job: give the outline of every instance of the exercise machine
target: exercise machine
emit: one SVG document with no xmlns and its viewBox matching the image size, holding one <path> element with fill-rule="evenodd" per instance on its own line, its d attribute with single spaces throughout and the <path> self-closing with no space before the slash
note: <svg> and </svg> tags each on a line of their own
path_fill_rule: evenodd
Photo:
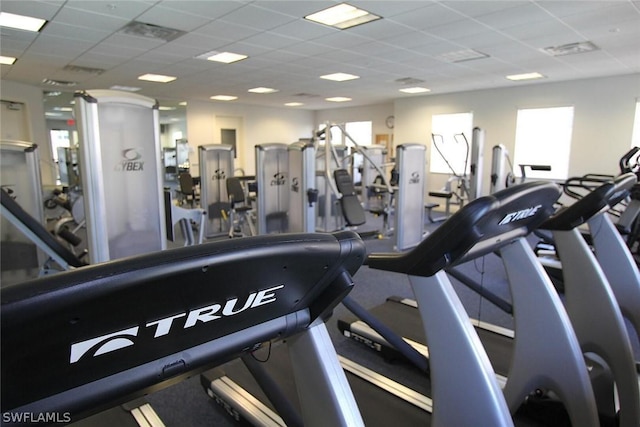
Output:
<svg viewBox="0 0 640 427">
<path fill-rule="evenodd" d="M 226 234 L 230 228 L 226 216 L 230 208 L 226 180 L 234 175 L 234 148 L 230 145 L 218 144 L 198 146 L 200 182 L 200 203 L 203 209 L 208 212 L 205 230 L 205 238 L 212 238 Z"/>
<path fill-rule="evenodd" d="M 568 267 L 564 274 L 571 291 L 565 295 L 568 315 L 582 349 L 590 367 L 600 415 L 610 420 L 620 417 L 621 425 L 638 425 L 640 403 L 638 383 L 629 336 L 622 319 L 623 313 L 639 312 L 640 289 L 637 270 L 623 244 L 612 235 L 613 226 L 605 226 L 608 219 L 603 211 L 619 202 L 635 183 L 635 175 L 627 174 L 614 182 L 606 183 L 575 204 L 563 210 L 539 227 L 553 229 L 554 236 L 561 240 Z M 497 347 L 499 335 L 513 338 L 513 331 L 496 331 L 493 335 L 483 331 L 483 342 L 492 356 L 496 371 L 510 377 L 502 380 L 508 384 L 514 372 L 520 377 L 517 381 L 524 382 L 523 375 L 527 378 L 536 365 L 529 362 L 517 362 L 518 354 L 515 348 L 510 370 L 500 354 L 493 355 L 492 347 L 503 352 L 510 352 L 509 347 Z M 596 223 L 598 238 L 602 247 L 619 260 L 620 270 L 631 271 L 608 281 L 602 268 L 576 228 L 585 221 Z M 410 318 L 417 322 L 416 304 L 410 300 L 390 299 L 385 308 L 389 313 L 384 318 L 391 322 L 395 319 Z M 381 343 L 381 338 L 357 323 L 351 324 L 345 323 L 340 326 L 342 330 L 359 329 L 348 333 L 362 334 L 369 340 Z M 525 358 L 546 358 L 555 361 L 556 353 L 551 359 L 543 352 L 552 353 L 553 349 L 534 348 L 532 342 Z M 518 301 L 514 283 L 510 284 L 513 296 L 515 324 L 517 328 L 522 327 L 522 313 L 518 311 Z M 407 319 L 402 327 L 397 321 L 394 327 L 395 332 L 404 331 L 407 338 L 424 343 L 424 338 L 411 334 Z M 627 306 L 621 310 L 622 303 L 615 302 L 613 290 L 617 288 Z M 618 395 L 620 414 L 614 400 L 614 381 Z M 523 335 L 516 329 L 515 347 Z M 609 269 L 614 270 L 616 263 L 609 259 Z M 491 326 L 478 324 L 478 329 L 487 330 Z M 520 280 L 517 286 L 529 286 Z M 511 282 L 513 274 L 506 267 Z M 378 308 L 375 314 L 380 314 L 383 308 Z M 511 393 L 509 389 L 505 387 L 505 394 Z M 529 322 L 535 317 L 531 313 Z M 536 316 L 540 319 L 541 310 Z M 534 310 L 541 308 L 534 305 Z"/>
<path fill-rule="evenodd" d="M 255 151 L 257 192 L 256 209 L 258 234 L 283 233 L 288 231 L 289 192 L 289 173 L 288 168 L 289 164 L 287 144 L 279 143 L 256 144 Z"/>
<path fill-rule="evenodd" d="M 24 209 L 17 202 L 5 189 L 0 189 L 1 212 L 3 221 L 5 220 L 23 235 L 34 245 L 48 257 L 40 268 L 39 276 L 43 276 L 84 266 L 87 264 L 80 259 L 62 244 L 46 229 L 44 225 Z M 25 265 L 19 263 L 13 264 L 13 258 L 15 254 L 8 252 L 3 252 L 3 263 L 8 262 L 15 266 Z M 12 250 L 17 251 L 17 256 L 25 256 L 25 252 L 7 245 L 7 251 Z M 2 285 L 5 286 L 12 284 L 12 281 L 4 282 L 4 279 Z M 3 225 L 3 230 L 7 229 Z M 27 262 L 31 261 L 28 257 Z"/>
<path fill-rule="evenodd" d="M 428 196 L 445 199 L 445 213 L 444 217 L 436 219 L 431 216 L 431 210 L 438 206 L 437 204 L 431 204 L 425 205 L 429 213 L 429 218 L 431 222 L 437 222 L 445 219 L 450 216 L 452 206 L 462 207 L 466 203 L 482 195 L 483 154 L 485 135 L 483 130 L 479 127 L 475 127 L 472 132 L 472 140 L 470 144 L 464 133 L 457 134 L 453 136 L 455 143 L 464 145 L 466 147 L 462 173 L 460 173 L 452 166 L 440 147 L 444 144 L 444 139 L 442 135 L 432 134 L 432 145 L 444 161 L 452 174 L 441 191 L 430 191 Z"/>
<path fill-rule="evenodd" d="M 318 191 L 315 187 L 316 173 L 316 148 L 312 140 L 300 140 L 288 145 L 289 195 L 288 226 L 288 232 L 315 232 L 316 220 L 315 221 L 316 205 L 318 198 Z"/>
<path fill-rule="evenodd" d="M 36 144 L 24 141 L 1 140 L 0 145 L 0 170 L 2 190 L 12 197 L 22 210 L 44 228 L 44 219 L 41 181 L 38 148 Z M 47 259 L 47 255 L 31 240 L 24 235 L 21 228 L 6 217 L 3 207 L 3 215 L 1 226 L 2 233 L 1 240 L 2 244 L 1 273 L 2 284 L 6 285 L 42 275 L 42 269 Z"/>
<path fill-rule="evenodd" d="M 430 421 L 437 425 L 508 425 L 512 423 L 510 415 L 504 417 L 505 408 L 501 391 L 477 336 L 443 269 L 500 247 L 517 259 L 520 268 L 528 262 L 532 267 L 525 273 L 541 275 L 532 257 L 520 256 L 527 251 L 521 239 L 549 216 L 560 193 L 554 184 L 530 184 L 519 188 L 513 188 L 494 196 L 487 196 L 469 204 L 455 214 L 412 250 L 404 253 L 370 254 L 365 262 L 370 268 L 408 274 L 414 291 L 425 304 L 420 308 L 424 321 L 418 325 L 429 338 L 431 358 L 430 367 L 433 401 L 366 369 L 352 361 L 342 358 L 341 362 L 344 367 L 367 425 L 417 425 Z M 259 400 L 260 389 L 247 378 L 238 362 L 221 367 L 220 371 L 203 375 L 202 380 L 207 392 L 228 410 L 246 421 L 245 414 L 256 409 L 257 413 L 268 415 L 273 424 L 254 419 L 248 420 L 255 425 L 284 425 L 267 409 L 274 408 L 269 401 Z M 279 384 L 287 384 L 286 375 L 280 372 L 287 363 L 274 348 L 267 363 L 273 376 L 281 380 Z M 566 370 L 579 370 L 582 364 L 583 391 L 587 398 L 591 392 L 582 360 Z M 519 212 L 528 212 L 528 216 L 523 213 L 517 220 L 507 220 Z M 285 395 L 295 397 L 295 392 L 287 387 Z M 220 386 L 221 383 L 233 388 L 233 392 Z M 587 413 L 589 405 L 579 409 Z M 592 420 L 584 425 L 595 425 Z M 433 410 L 433 419 L 427 413 Z M 342 301 L 347 305 L 348 297 Z M 239 401 L 232 397 L 243 397 Z"/>
<path fill-rule="evenodd" d="M 395 192 L 395 228 L 395 250 L 402 251 L 418 245 L 424 237 L 424 201 L 426 153 L 426 147 L 421 144 L 401 144 L 396 147 L 397 159 L 397 166 L 399 175 L 397 188 Z"/>
<path fill-rule="evenodd" d="M 637 321 L 640 308 L 640 289 L 636 267 L 635 280 L 630 281 L 619 277 L 612 277 L 613 281 L 609 281 L 603 269 L 577 227 L 586 221 L 599 242 L 598 246 L 601 258 L 608 259 L 603 250 L 609 250 L 620 256 L 620 268 L 624 268 L 627 250 L 620 238 L 617 242 L 599 234 L 603 229 L 608 228 L 604 212 L 624 198 L 636 182 L 636 175 L 631 173 L 619 177 L 613 182 L 605 183 L 569 207 L 562 209 L 542 225 L 541 229 L 551 231 L 562 266 L 565 306 L 583 351 L 589 359 L 594 354 L 605 362 L 614 380 L 602 394 L 606 395 L 598 401 L 600 412 L 612 418 L 619 416 L 619 426 L 640 426 L 640 388 L 631 343 L 620 308 L 623 304 L 626 312 Z M 614 383 L 620 412 L 614 403 Z M 609 259 L 607 263 L 610 271 L 615 264 Z"/>
<path fill-rule="evenodd" d="M 160 150 L 158 104 L 154 99 L 131 93 L 109 90 L 90 90 L 75 93 L 75 113 L 78 126 L 80 161 L 90 264 L 97 263 L 133 255 L 166 249 L 166 236 L 163 189 L 163 175 Z"/>
<path fill-rule="evenodd" d="M 189 246 L 203 243 L 204 239 L 207 212 L 205 210 L 196 208 L 188 209 L 175 205 L 169 189 L 164 189 L 165 212 L 166 216 L 165 222 L 166 226 L 166 234 L 169 241 L 174 242 L 178 240 L 175 231 L 175 226 L 179 225 L 182 235 L 182 240 L 185 246 Z M 194 226 L 198 233 L 197 240 L 194 234 Z"/>
<path fill-rule="evenodd" d="M 514 309 L 515 332 L 494 328 L 492 332 L 486 328 L 477 328 L 497 373 L 501 375 L 508 403 L 512 411 L 516 410 L 527 396 L 535 390 L 553 390 L 562 400 L 574 425 L 593 425 L 598 422 L 597 408 L 586 366 L 573 328 L 558 296 L 527 243 L 523 242 L 500 249 L 501 257 L 508 275 Z M 401 300 L 391 301 L 371 310 L 371 314 L 397 334 L 415 342 L 424 343 L 425 338 L 416 332 L 416 325 L 421 323 L 417 308 L 429 302 L 416 296 L 417 303 Z M 358 323 L 356 319 L 343 321 L 341 327 L 349 335 L 369 343 L 372 348 L 388 345 L 379 333 Z M 502 221 L 508 222 L 522 216 L 514 210 L 514 215 L 504 217 Z M 602 369 L 592 374 L 602 373 Z"/>
<path fill-rule="evenodd" d="M 303 402 L 302 420 L 306 426 L 362 426 L 362 420 L 323 322 L 329 312 L 353 286 L 351 277 L 361 265 L 365 254 L 363 242 L 351 231 L 334 234 L 290 234 L 223 240 L 120 259 L 26 282 L 0 290 L 1 366 L 1 410 L 7 425 L 20 424 L 26 415 L 61 414 L 68 423 L 181 380 L 202 370 L 252 352 L 266 342 L 286 340 Z"/>
</svg>

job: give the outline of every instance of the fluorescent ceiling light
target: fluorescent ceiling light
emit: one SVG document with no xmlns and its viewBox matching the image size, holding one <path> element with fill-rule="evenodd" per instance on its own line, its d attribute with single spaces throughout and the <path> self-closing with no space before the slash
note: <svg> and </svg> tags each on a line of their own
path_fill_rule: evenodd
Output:
<svg viewBox="0 0 640 427">
<path fill-rule="evenodd" d="M 43 19 L 36 18 L 4 12 L 0 12 L 0 27 L 6 27 L 34 32 L 38 32 L 43 26 L 47 21 Z"/>
<path fill-rule="evenodd" d="M 73 108 L 71 107 L 55 107 L 52 109 L 56 111 L 67 112 L 72 112 L 73 110 Z"/>
<path fill-rule="evenodd" d="M 185 101 L 178 103 L 179 106 L 187 106 L 187 102 Z"/>
<path fill-rule="evenodd" d="M 216 96 L 211 96 L 210 99 L 215 100 L 226 101 L 230 101 L 235 100 L 239 97 L 234 96 L 224 95 L 214 95 Z"/>
<path fill-rule="evenodd" d="M 141 90 L 141 88 L 137 87 L 126 86 L 119 85 L 115 85 L 110 87 L 110 89 L 114 90 L 118 90 L 131 92 L 135 92 Z"/>
<path fill-rule="evenodd" d="M 154 82 L 167 83 L 176 80 L 176 77 L 163 75 L 153 74 L 145 74 L 138 77 L 139 80 L 149 81 Z"/>
<path fill-rule="evenodd" d="M 16 59 L 15 57 L 1 56 L 0 54 L 0 64 L 7 65 L 11 65 L 15 63 Z"/>
<path fill-rule="evenodd" d="M 290 102 L 283 105 L 291 107 L 301 106 L 305 104 L 298 102 Z"/>
<path fill-rule="evenodd" d="M 62 113 L 52 112 L 45 112 L 45 116 L 50 117 L 62 117 L 63 115 Z"/>
<path fill-rule="evenodd" d="M 376 20 L 380 19 L 381 17 L 370 13 L 366 11 L 344 3 L 337 5 L 312 14 L 304 17 L 305 19 L 340 29 L 344 29 Z"/>
<path fill-rule="evenodd" d="M 158 107 L 159 111 L 171 111 L 176 110 L 176 107 L 164 106 L 160 106 Z"/>
<path fill-rule="evenodd" d="M 528 80 L 535 79 L 544 78 L 545 76 L 541 74 L 536 72 L 531 72 L 533 73 L 526 73 L 522 74 L 510 75 L 506 76 L 507 79 L 514 81 Z"/>
<path fill-rule="evenodd" d="M 345 102 L 350 101 L 353 99 L 346 97 L 331 97 L 325 99 L 326 101 L 335 102 Z"/>
<path fill-rule="evenodd" d="M 71 81 L 56 80 L 52 79 L 46 78 L 42 80 L 42 84 L 54 86 L 72 87 L 77 85 L 77 82 Z"/>
<path fill-rule="evenodd" d="M 320 78 L 328 80 L 337 81 L 341 82 L 342 81 L 346 81 L 361 78 L 358 76 L 346 73 L 332 73 L 334 74 L 329 74 L 321 76 L 320 77 Z"/>
<path fill-rule="evenodd" d="M 265 94 L 270 93 L 278 92 L 278 90 L 276 89 L 264 87 L 257 87 L 255 88 L 249 89 L 248 92 Z"/>
<path fill-rule="evenodd" d="M 227 64 L 239 61 L 249 57 L 246 55 L 229 52 L 210 51 L 206 53 L 199 55 L 195 58 L 201 59 L 205 59 L 211 61 L 226 63 Z"/>
<path fill-rule="evenodd" d="M 430 92 L 430 89 L 422 87 L 409 87 L 411 88 L 407 88 L 399 89 L 400 93 L 401 92 L 412 94 L 421 93 Z"/>
</svg>

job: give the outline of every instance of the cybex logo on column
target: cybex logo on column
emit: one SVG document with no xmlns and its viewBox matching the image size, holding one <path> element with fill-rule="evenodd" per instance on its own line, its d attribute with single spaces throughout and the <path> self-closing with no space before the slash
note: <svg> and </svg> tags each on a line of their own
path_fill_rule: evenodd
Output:
<svg viewBox="0 0 640 427">
<path fill-rule="evenodd" d="M 274 174 L 272 179 L 270 183 L 271 186 L 276 186 L 285 185 L 286 183 L 286 175 L 283 173 L 279 172 L 275 174 Z"/>
<path fill-rule="evenodd" d="M 220 180 L 224 180 L 226 179 L 226 175 L 224 170 L 220 169 L 216 169 L 212 177 L 212 181 Z"/>
<path fill-rule="evenodd" d="M 144 325 L 140 325 L 117 331 L 79 342 L 71 345 L 70 352 L 70 364 L 76 363 L 84 357 L 94 357 L 134 345 L 141 328 L 150 329 L 154 331 L 153 339 L 167 335 L 171 332 L 176 333 L 180 330 L 188 329 L 202 323 L 207 323 L 225 317 L 229 317 L 276 301 L 276 291 L 285 286 L 282 284 L 258 291 L 250 293 L 242 305 L 238 306 L 239 297 L 226 300 L 223 304 L 217 303 L 149 322 Z M 172 325 L 180 323 L 181 327 L 172 329 Z M 177 318 L 185 320 L 177 322 Z"/>
<path fill-rule="evenodd" d="M 123 171 L 127 172 L 132 171 L 143 171 L 144 161 L 141 161 L 142 157 L 138 149 L 134 148 L 130 148 L 122 150 L 122 159 L 114 168 L 114 170 L 119 171 Z"/>
<path fill-rule="evenodd" d="M 419 172 L 413 172 L 410 177 L 409 182 L 409 184 L 415 184 L 420 182 L 420 177 Z"/>
</svg>

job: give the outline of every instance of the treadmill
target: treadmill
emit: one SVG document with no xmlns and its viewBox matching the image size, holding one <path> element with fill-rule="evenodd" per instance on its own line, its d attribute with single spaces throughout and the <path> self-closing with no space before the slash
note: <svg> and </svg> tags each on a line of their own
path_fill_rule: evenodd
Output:
<svg viewBox="0 0 640 427">
<path fill-rule="evenodd" d="M 362 426 L 362 419 L 336 356 L 323 320 L 353 286 L 351 277 L 362 264 L 365 253 L 364 244 L 354 232 L 342 232 L 333 234 L 296 234 L 263 236 L 214 242 L 131 257 L 85 267 L 9 286 L 0 290 L 1 376 L 1 411 L 6 425 L 19 425 L 53 415 L 64 422 L 82 422 L 92 415 L 137 398 L 255 350 L 265 343 L 286 341 L 297 376 L 308 380 L 306 388 L 301 386 L 300 402 L 306 403 L 301 419 L 309 426 Z"/>
<path fill-rule="evenodd" d="M 636 182 L 635 174 L 625 174 L 613 181 L 602 185 L 572 206 L 559 212 L 539 227 L 552 230 L 566 265 L 565 280 L 570 289 L 565 296 L 567 310 L 576 338 L 584 353 L 596 353 L 598 357 L 587 357 L 600 419 L 604 423 L 632 426 L 640 425 L 640 389 L 629 339 L 619 306 L 626 305 L 626 312 L 640 312 L 640 306 L 633 305 L 640 292 L 639 280 L 618 281 L 616 286 L 624 285 L 626 298 L 618 304 L 603 271 L 576 228 L 584 222 L 594 223 L 601 254 L 611 259 L 611 254 L 617 254 L 619 267 L 631 265 L 619 250 L 627 248 L 621 239 L 613 240 L 615 229 L 606 216 L 605 211 L 625 197 Z M 512 411 L 517 407 L 526 388 L 523 384 L 539 382 L 534 392 L 540 396 L 547 390 L 559 391 L 558 382 L 566 365 L 565 354 L 549 333 L 556 330 L 548 323 L 548 313 L 539 297 L 522 293 L 522 288 L 532 288 L 531 276 L 520 273 L 521 267 L 509 260 L 501 250 L 512 291 L 516 331 L 476 322 L 476 329 L 491 360 Z M 381 322 L 413 345 L 421 354 L 428 356 L 427 339 L 420 329 L 419 302 L 390 296 L 385 304 L 374 308 L 359 318 L 339 319 L 339 328 L 345 336 L 367 343 L 371 348 L 380 349 L 381 353 L 398 353 L 381 334 L 369 325 Z M 567 398 L 571 393 L 568 388 L 560 392 L 570 413 L 572 404 L 580 412 L 580 407 Z M 555 379 L 550 381 L 534 377 L 536 368 L 542 374 Z M 598 316 L 593 315 L 594 306 L 599 308 Z M 614 397 L 614 380 L 618 386 Z M 551 366 L 540 361 L 550 360 Z M 602 242 L 608 235 L 608 244 Z M 417 301 L 425 301 L 418 296 Z M 514 341 L 514 336 L 522 338 Z"/>
<path fill-rule="evenodd" d="M 407 274 L 415 291 L 425 302 L 420 313 L 424 320 L 416 325 L 428 338 L 430 345 L 430 386 L 427 391 L 433 399 L 342 357 L 340 359 L 367 426 L 410 425 L 442 425 L 446 426 L 509 425 L 515 421 L 509 414 L 507 421 L 500 415 L 506 410 L 502 392 L 488 358 L 444 270 L 449 266 L 503 247 L 511 247 L 507 252 L 518 262 L 528 264 L 525 272 L 543 277 L 537 269 L 533 274 L 531 269 L 541 268 L 526 251 L 522 239 L 551 215 L 560 192 L 556 185 L 547 183 L 530 183 L 504 190 L 491 196 L 480 198 L 462 208 L 414 249 L 406 253 L 370 254 L 365 262 L 371 268 Z M 296 398 L 296 386 L 287 372 L 286 354 L 275 347 L 266 355 L 255 355 L 264 374 L 270 374 L 268 381 L 256 381 L 253 364 L 235 361 L 201 375 L 201 382 L 207 394 L 235 419 L 256 426 L 272 426 L 295 425 L 281 418 L 277 402 L 271 400 L 273 382 L 277 383 L 283 397 L 288 399 L 295 410 L 298 405 Z M 598 426 L 594 403 L 586 368 L 573 351 L 569 368 L 582 382 L 571 391 L 577 394 L 576 402 L 584 403 L 582 425 Z M 549 425 L 530 418 L 516 413 L 515 425 Z M 566 320 L 561 326 L 564 334 L 573 340 Z M 567 425 L 567 418 L 561 418 L 556 425 Z M 562 313 L 554 306 L 560 317 Z M 424 383 L 429 381 L 425 374 Z"/>
</svg>

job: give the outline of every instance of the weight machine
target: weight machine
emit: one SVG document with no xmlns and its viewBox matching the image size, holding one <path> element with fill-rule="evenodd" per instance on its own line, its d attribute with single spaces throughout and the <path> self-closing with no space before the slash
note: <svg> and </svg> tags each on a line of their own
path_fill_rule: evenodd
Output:
<svg viewBox="0 0 640 427">
<path fill-rule="evenodd" d="M 439 220 L 447 219 L 451 213 L 451 206 L 457 206 L 460 208 L 470 201 L 482 195 L 483 151 L 485 135 L 482 129 L 475 127 L 472 132 L 472 142 L 470 144 L 464 133 L 455 134 L 453 137 L 456 144 L 463 144 L 466 148 L 462 173 L 460 173 L 453 167 L 440 147 L 440 145 L 444 145 L 444 139 L 442 135 L 432 133 L 432 145 L 444 161 L 452 174 L 447 181 L 444 187 L 439 191 L 430 191 L 428 196 L 445 199 L 445 216 Z M 430 211 L 438 205 L 427 205 L 430 219 L 433 223 L 438 220 L 431 218 Z"/>
</svg>

